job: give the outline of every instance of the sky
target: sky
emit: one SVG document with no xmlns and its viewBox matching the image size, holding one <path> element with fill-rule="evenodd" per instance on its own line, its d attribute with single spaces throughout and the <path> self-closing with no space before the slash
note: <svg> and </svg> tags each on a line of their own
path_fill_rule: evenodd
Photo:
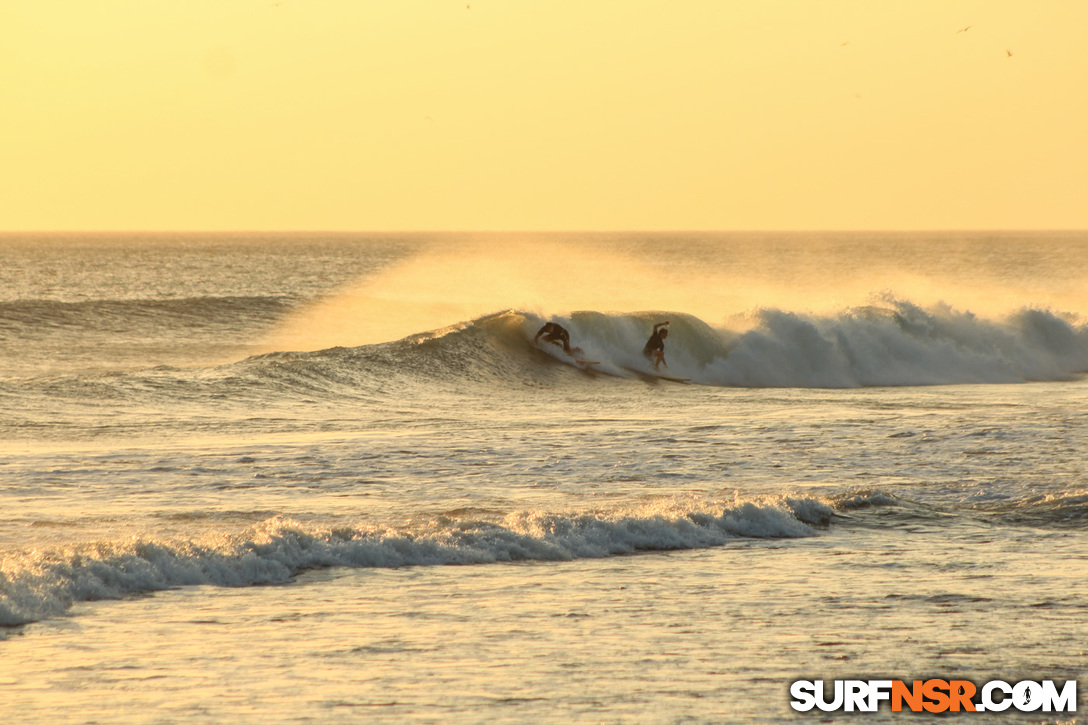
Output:
<svg viewBox="0 0 1088 725">
<path fill-rule="evenodd" d="M 0 230 L 525 230 L 1088 229 L 1088 4 L 1080 0 L 655 0 L 0 0 Z"/>
</svg>

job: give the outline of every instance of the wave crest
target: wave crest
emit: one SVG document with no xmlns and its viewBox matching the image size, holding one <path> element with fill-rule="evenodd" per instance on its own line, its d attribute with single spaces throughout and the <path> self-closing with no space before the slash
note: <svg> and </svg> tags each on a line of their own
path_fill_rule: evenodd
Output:
<svg viewBox="0 0 1088 725">
<path fill-rule="evenodd" d="M 780 498 L 719 504 L 657 504 L 631 510 L 568 514 L 526 511 L 512 513 L 499 520 L 461 519 L 439 516 L 424 522 L 393 527 L 369 525 L 324 529 L 275 516 L 242 533 L 199 542 L 142 540 L 97 544 L 9 557 L 0 564 L 0 625 L 14 626 L 62 614 L 75 603 L 191 585 L 243 586 L 282 583 L 304 570 L 330 566 L 385 567 L 483 564 L 502 561 L 561 561 L 655 551 L 701 548 L 722 545 L 737 537 L 790 538 L 814 535 L 813 526 L 828 522 L 832 509 L 814 499 Z"/>
<path fill-rule="evenodd" d="M 640 352 L 653 322 L 671 318 L 673 325 L 666 347 L 669 374 L 707 385 L 750 387 L 826 387 L 893 386 L 1071 380 L 1088 370 L 1088 326 L 1074 317 L 1038 309 L 1024 309 L 1001 321 L 988 320 L 941 305 L 927 310 L 906 301 L 883 297 L 872 305 L 825 316 L 762 308 L 719 328 L 693 317 L 672 313 L 621 315 L 576 312 L 560 321 L 571 330 L 572 343 L 583 347 L 585 357 L 602 361 L 599 370 L 622 376 L 628 368 L 646 368 Z M 525 325 L 526 333 L 542 319 L 529 315 Z"/>
</svg>

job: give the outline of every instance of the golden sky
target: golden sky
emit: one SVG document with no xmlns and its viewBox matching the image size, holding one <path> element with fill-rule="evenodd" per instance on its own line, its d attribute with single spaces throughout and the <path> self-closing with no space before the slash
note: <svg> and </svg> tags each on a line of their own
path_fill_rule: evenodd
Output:
<svg viewBox="0 0 1088 725">
<path fill-rule="evenodd" d="M 1083 0 L 578 0 L 0 0 L 0 229 L 507 230 L 1088 228 L 1088 3 Z"/>
</svg>

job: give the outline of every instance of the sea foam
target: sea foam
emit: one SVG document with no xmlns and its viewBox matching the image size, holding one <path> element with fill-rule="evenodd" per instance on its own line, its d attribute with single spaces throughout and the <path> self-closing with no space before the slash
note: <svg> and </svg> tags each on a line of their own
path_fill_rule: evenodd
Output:
<svg viewBox="0 0 1088 725">
<path fill-rule="evenodd" d="M 706 385 L 750 387 L 823 387 L 896 386 L 1069 380 L 1088 371 L 1088 326 L 1077 318 L 1042 309 L 1023 309 L 1001 320 L 990 320 L 942 305 L 924 309 L 908 301 L 882 296 L 866 307 L 851 308 L 829 316 L 767 308 L 757 309 L 740 318 L 717 325 L 680 313 L 605 314 L 587 311 L 556 318 L 571 331 L 571 344 L 583 348 L 582 357 L 601 362 L 593 369 L 622 376 L 631 368 L 650 370 L 640 352 L 655 322 L 669 320 L 671 333 L 665 343 L 668 374 Z M 529 314 L 523 326 L 526 336 L 544 319 Z"/>
<path fill-rule="evenodd" d="M 520 511 L 495 520 L 436 517 L 397 526 L 364 525 L 326 529 L 275 516 L 241 533 L 220 535 L 196 541 L 140 539 L 13 554 L 0 563 L 0 625 L 18 625 L 61 614 L 77 603 L 190 585 L 241 586 L 282 583 L 304 570 L 325 567 L 387 567 L 484 564 L 493 562 L 558 561 L 660 551 L 720 546 L 739 537 L 784 538 L 812 536 L 816 526 L 828 523 L 834 511 L 814 498 L 777 498 L 729 503 L 658 504 L 609 512 L 555 513 Z"/>
</svg>

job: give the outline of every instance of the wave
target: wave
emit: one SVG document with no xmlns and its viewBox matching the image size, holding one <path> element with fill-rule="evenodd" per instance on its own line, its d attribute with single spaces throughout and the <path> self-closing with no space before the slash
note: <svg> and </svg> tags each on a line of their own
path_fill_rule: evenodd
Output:
<svg viewBox="0 0 1088 725">
<path fill-rule="evenodd" d="M 275 517 L 238 534 L 223 534 L 199 541 L 139 539 L 10 556 L 0 563 L 0 625 L 15 626 L 62 614 L 74 604 L 190 585 L 242 586 L 283 583 L 305 570 L 327 567 L 389 567 L 481 564 L 518 561 L 557 561 L 719 546 L 739 538 L 790 538 L 811 536 L 833 516 L 832 508 L 815 498 L 779 497 L 727 504 L 660 504 L 610 512 L 575 513 L 517 512 L 496 520 L 440 515 L 420 524 L 326 528 Z"/>
<path fill-rule="evenodd" d="M 604 315 L 597 313 L 576 313 L 560 321 L 569 324 L 573 343 L 583 348 L 585 357 L 602 362 L 595 369 L 622 376 L 628 368 L 650 370 L 640 353 L 654 321 L 671 319 L 670 334 L 665 344 L 668 373 L 707 385 L 751 387 L 826 387 L 893 386 L 1071 380 L 1088 370 L 1088 326 L 1072 317 L 1040 309 L 1023 309 L 1004 320 L 992 321 L 943 306 L 927 310 L 904 300 L 884 299 L 880 303 L 825 317 L 763 308 L 730 326 L 714 327 L 692 316 L 673 314 Z M 527 320 L 525 330 L 531 329 L 538 320 Z"/>
<path fill-rule="evenodd" d="M 549 317 L 512 309 L 391 343 L 304 353 L 275 353 L 250 359 L 248 363 L 275 367 L 277 377 L 295 373 L 310 379 L 319 368 L 336 377 L 369 372 L 385 381 L 400 375 L 425 376 L 432 384 L 482 382 L 544 383 L 578 366 L 585 372 L 645 380 L 653 371 L 641 352 L 655 321 L 670 320 L 664 373 L 708 386 L 834 388 L 1073 380 L 1088 371 L 1088 326 L 1072 316 L 1039 309 L 1023 309 L 1003 320 L 989 320 L 945 307 L 925 309 L 906 301 L 887 299 L 881 303 L 824 317 L 762 308 L 729 325 L 716 326 L 682 313 L 608 313 L 588 311 Z M 556 345 L 531 343 L 537 330 L 547 320 L 556 321 L 569 330 L 578 357 L 598 363 L 580 367 Z"/>
<path fill-rule="evenodd" d="M 78 301 L 38 300 L 23 300 L 0 302 L 0 331 L 16 333 L 54 328 L 77 328 L 81 330 L 128 330 L 140 324 L 153 324 L 166 329 L 177 325 L 199 327 L 220 321 L 237 323 L 238 319 L 252 322 L 269 322 L 277 319 L 296 306 L 297 302 L 287 296 L 199 296 L 186 298 L 162 299 L 99 299 Z"/>
<path fill-rule="evenodd" d="M 981 497 L 973 503 L 973 509 L 985 517 L 1007 524 L 1021 526 L 1031 526 L 1043 528 L 1071 528 L 1082 529 L 1088 521 L 1088 489 L 1060 492 L 1036 493 L 1020 498 L 1014 498 L 1002 495 Z"/>
<path fill-rule="evenodd" d="M 1015 495 L 990 491 L 977 491 L 958 501 L 936 506 L 927 504 L 878 489 L 855 489 L 828 497 L 827 503 L 846 518 L 861 517 L 868 513 L 877 513 L 883 526 L 890 521 L 910 522 L 921 518 L 932 523 L 950 517 L 980 520 L 990 524 L 1031 527 L 1047 529 L 1083 528 L 1088 519 L 1088 489 L 1076 488 L 1066 491 L 1032 492 L 1026 495 Z"/>
<path fill-rule="evenodd" d="M 1039 309 L 1023 309 L 1002 320 L 989 320 L 945 307 L 925 309 L 906 301 L 885 299 L 881 303 L 823 316 L 763 308 L 718 327 L 683 312 L 610 313 L 587 311 L 547 317 L 530 311 L 508 310 L 386 343 L 303 352 L 275 352 L 250 357 L 240 362 L 192 371 L 166 368 L 120 374 L 43 378 L 18 388 L 23 394 L 33 387 L 48 396 L 165 397 L 232 399 L 249 403 L 272 395 L 294 400 L 299 395 L 375 399 L 417 390 L 456 392 L 468 386 L 548 386 L 614 378 L 654 380 L 650 365 L 641 352 L 655 321 L 671 320 L 666 349 L 667 374 L 706 386 L 832 388 L 958 384 L 995 384 L 1076 380 L 1088 371 L 1088 325 L 1072 316 Z M 535 333 L 547 319 L 557 321 L 570 331 L 571 343 L 581 349 L 579 357 L 597 363 L 581 367 L 555 344 L 533 345 Z M 175 303 L 185 309 L 215 306 L 231 308 L 234 302 L 218 299 Z M 252 304 L 271 315 L 286 303 L 260 298 Z"/>
<path fill-rule="evenodd" d="M 75 604 L 195 585 L 237 587 L 286 583 L 305 571 L 326 567 L 395 568 L 411 566 L 478 565 L 500 562 L 555 562 L 636 554 L 642 552 L 701 549 L 722 546 L 743 539 L 784 539 L 810 537 L 832 524 L 888 527 L 911 524 L 920 519 L 933 524 L 952 518 L 1049 529 L 1082 528 L 1088 517 L 1088 490 L 1012 499 L 1000 495 L 984 501 L 968 500 L 947 509 L 935 508 L 878 489 L 853 489 L 825 498 L 800 495 L 781 495 L 726 502 L 685 500 L 660 501 L 608 511 L 572 512 L 520 511 L 492 516 L 475 509 L 459 509 L 416 521 L 329 527 L 274 516 L 240 532 L 218 532 L 195 539 L 133 538 L 26 552 L 9 552 L 0 562 L 0 626 L 14 627 L 67 613 Z"/>
</svg>

